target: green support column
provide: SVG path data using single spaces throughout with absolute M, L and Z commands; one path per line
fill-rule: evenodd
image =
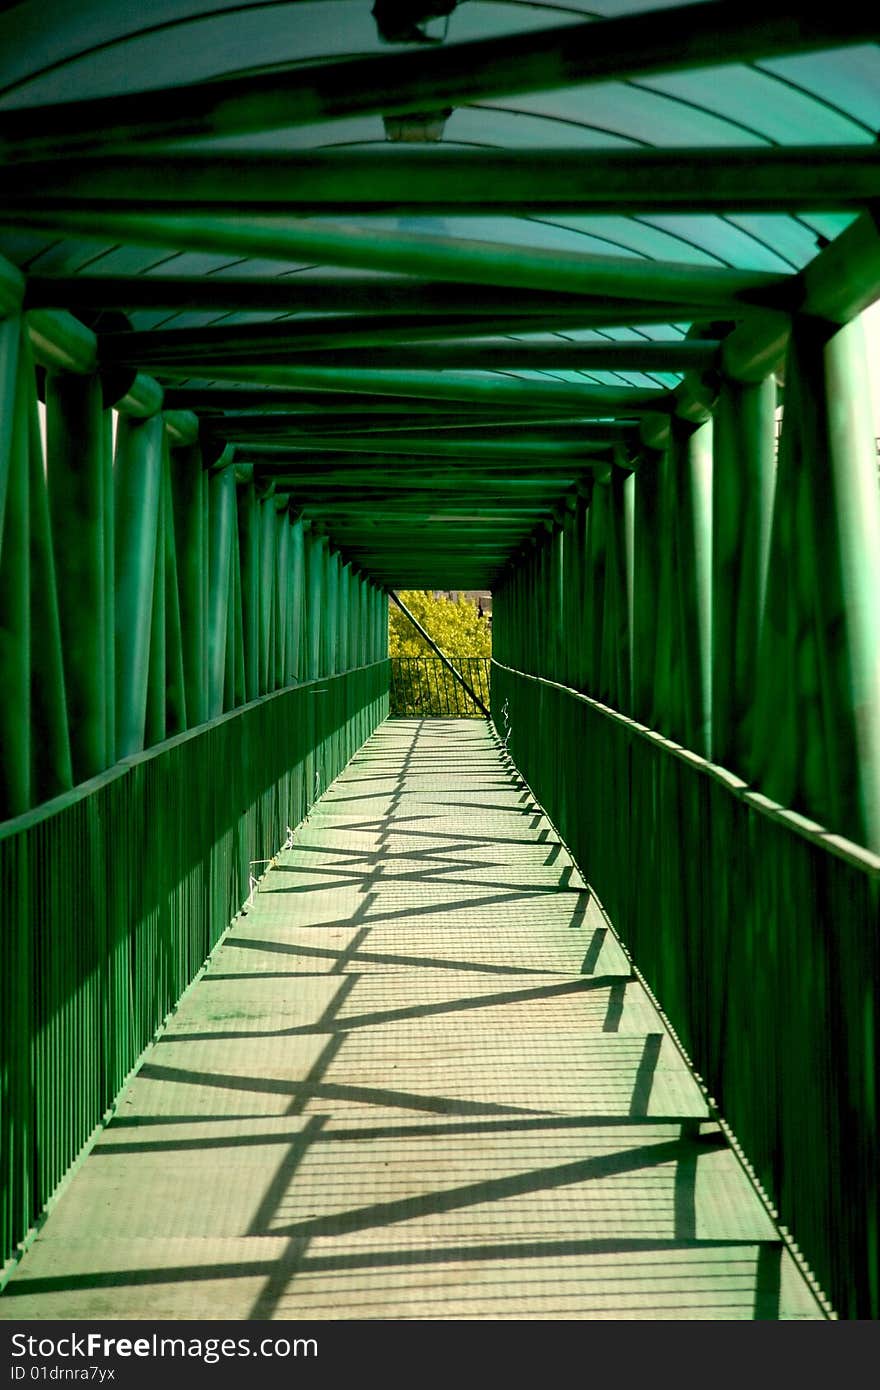
M 178 554 L 178 540 L 175 524 L 171 475 L 171 455 L 170 442 L 166 429 L 163 471 L 163 493 L 165 560 L 166 670 L 166 736 L 170 737 L 185 730 L 189 725 L 188 711 L 186 701 L 186 681 L 183 650 L 183 632 L 181 620 L 180 581 Z
M 564 683 L 564 654 L 566 638 L 563 613 L 564 603 L 565 534 L 563 527 L 558 527 L 549 539 L 546 558 L 548 582 L 548 609 L 549 645 L 547 670 L 554 680 Z
M 796 321 L 789 346 L 782 435 L 780 441 L 766 604 L 760 641 L 753 763 L 760 789 L 777 802 L 805 812 L 823 824 L 861 838 L 861 827 L 854 823 L 850 809 L 858 800 L 851 776 L 855 748 L 851 719 L 846 717 L 847 693 L 839 687 L 839 672 L 846 679 L 845 629 L 840 611 L 840 557 L 828 450 L 825 399 L 824 347 L 831 330 L 820 323 Z
M 116 659 L 115 614 L 116 601 L 115 584 L 115 500 L 114 473 L 115 422 L 113 409 L 105 409 L 103 413 L 102 443 L 104 480 L 104 523 L 103 527 L 105 588 L 104 593 L 104 625 L 105 647 L 104 663 L 105 679 L 105 745 L 109 762 L 116 759 Z
M 609 505 L 609 480 L 597 478 L 592 493 L 586 521 L 585 556 L 585 602 L 580 638 L 583 650 L 584 688 L 591 696 L 602 699 L 600 681 L 607 539 L 607 520 Z
M 161 444 L 162 455 L 157 522 L 149 654 L 149 661 L 144 746 L 150 747 L 165 740 L 167 729 L 166 693 L 167 683 L 166 546 L 165 507 L 164 502 L 167 449 L 167 442 L 163 421 Z
M 684 707 L 684 726 L 679 736 L 688 747 L 711 760 L 712 750 L 712 421 L 708 420 L 695 428 L 677 420 L 672 433 L 678 487 L 678 538 L 677 556 Z
M 363 664 L 361 657 L 361 582 L 360 575 L 353 568 L 351 577 L 350 590 L 349 649 L 349 664 L 351 668 L 356 668 Z
M 276 615 L 275 610 L 275 564 L 276 506 L 272 496 L 263 499 L 258 503 L 259 533 L 259 590 L 260 594 L 259 611 L 260 624 L 259 635 L 259 694 L 267 694 L 273 687 L 275 634 Z
M 229 602 L 227 621 L 226 667 L 224 689 L 224 710 L 228 711 L 239 707 L 248 701 L 250 695 L 247 686 L 245 670 L 244 614 L 244 597 L 242 579 L 242 561 L 239 531 L 233 516 L 230 555 Z
M 272 689 L 282 689 L 287 683 L 287 669 L 290 626 L 290 609 L 292 601 L 291 584 L 291 528 L 286 499 L 282 506 L 277 504 L 274 519 L 275 532 L 274 599 L 276 619 L 275 626 L 274 663 L 272 673 Z
M 668 737 L 680 738 L 683 724 L 680 672 L 680 618 L 677 569 L 678 494 L 676 464 L 671 438 L 657 459 L 658 523 L 661 539 L 660 545 L 656 608 L 655 667 L 652 697 L 650 725 Z
M 880 852 L 880 618 L 880 501 L 867 348 L 862 321 L 858 318 L 831 336 L 824 349 L 829 471 L 832 488 L 840 591 L 840 614 L 845 630 L 846 668 L 840 689 L 844 702 L 841 718 L 853 730 L 855 759 L 844 775 L 844 786 L 853 778 L 859 829 L 868 848 Z
M 635 571 L 636 567 L 635 544 L 636 479 L 633 473 L 622 478 L 620 488 L 622 503 L 622 528 L 624 559 L 623 567 L 626 632 L 627 637 L 626 648 L 627 659 L 625 677 L 625 708 L 628 713 L 633 713 L 635 624 Z
M 235 525 L 235 480 L 233 467 L 227 467 L 210 477 L 209 486 L 209 589 L 207 645 L 209 680 L 207 718 L 214 718 L 223 712 L 226 666 L 228 623 L 230 604 L 232 539 Z
M 880 681 L 877 668 L 880 634 L 876 614 L 876 592 L 880 584 L 880 515 L 871 406 L 861 325 L 857 322 L 837 331 L 820 322 L 795 322 L 786 367 L 786 393 L 764 625 L 761 642 L 754 760 L 764 792 L 876 851 L 880 846 Z
M 246 699 L 251 700 L 260 695 L 260 602 L 261 598 L 260 569 L 260 518 L 253 479 L 249 479 L 237 485 L 237 521 L 240 562 L 245 685 Z
M 662 456 L 651 450 L 645 450 L 638 470 L 625 485 L 632 490 L 632 582 L 631 610 L 632 662 L 632 714 L 635 719 L 646 724 L 651 722 L 657 654 L 658 598 L 662 550 L 667 540 L 661 527 L 660 492 Z
M 368 587 L 369 609 L 369 628 L 370 634 L 369 659 L 372 663 L 378 660 L 380 651 L 379 610 L 379 590 L 373 582 L 369 580 Z
M 582 556 L 578 533 L 579 505 L 583 499 L 574 496 L 569 502 L 564 519 L 562 602 L 562 630 L 563 636 L 561 678 L 566 685 L 575 685 L 577 677 L 578 647 L 574 636 L 580 615 L 581 570 Z
M 337 668 L 338 607 L 339 597 L 339 556 L 328 549 L 326 557 L 325 595 L 323 608 L 322 661 L 323 674 L 334 674 Z
M 63 648 L 65 686 L 70 726 L 71 752 L 75 782 L 85 780 L 104 770 L 114 759 L 114 750 L 107 748 L 105 596 L 108 579 L 105 570 L 106 469 L 103 406 L 100 380 L 96 377 L 49 372 L 46 378 L 47 477 Z
M 186 708 L 189 725 L 194 726 L 208 719 L 208 669 L 206 635 L 207 526 L 208 484 L 199 446 L 195 444 L 173 449 L 171 457 L 171 482 L 178 574 L 181 638 Z
M 343 671 L 349 670 L 353 664 L 350 655 L 350 635 L 351 571 L 349 563 L 343 563 L 340 568 L 339 581 L 338 670 Z
M 712 760 L 734 769 L 748 780 L 753 776 L 752 745 L 759 642 L 765 602 L 776 477 L 775 448 L 776 385 L 772 376 L 758 383 L 723 382 L 714 416 L 712 587 L 713 596 L 712 705 Z
M 116 675 L 117 757 L 124 757 L 142 750 L 144 743 L 158 515 L 161 486 L 163 427 L 160 415 L 144 420 L 120 417 L 117 428 L 115 480 L 116 516 Z
M 311 530 L 308 537 L 307 550 L 307 645 L 305 678 L 312 681 L 321 675 L 322 649 L 323 606 L 325 583 L 325 541 Z
M 630 647 L 625 502 L 624 493 L 625 476 L 614 470 L 608 487 L 607 536 L 600 676 L 601 698 L 617 709 L 628 712 L 630 691 Z
M 36 805 L 70 788 L 74 781 L 71 753 L 55 558 L 42 440 L 29 344 L 22 341 L 20 362 L 28 398 L 29 449 L 30 571 L 30 621 L 32 637 L 39 632 L 41 638 L 31 645 L 32 799 Z
M 361 641 L 361 665 L 368 664 L 371 659 L 370 636 L 369 591 L 369 581 L 362 575 L 360 581 L 360 619 Z
M 304 643 L 306 630 L 304 613 L 305 593 L 305 539 L 303 522 L 299 519 L 290 526 L 290 612 L 285 684 L 298 683 L 304 679 L 305 660 Z

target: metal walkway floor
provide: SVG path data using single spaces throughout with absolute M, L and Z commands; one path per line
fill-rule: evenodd
M 121 1100 L 115 1117 L 67 1187 L 0 1301 L 4 1318 L 769 1319 L 823 1316 L 723 1136 L 616 938 L 562 845 L 480 721 L 399 721 L 383 724 L 321 800 L 179 1008 Z

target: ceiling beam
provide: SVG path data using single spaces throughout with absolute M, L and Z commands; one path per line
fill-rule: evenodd
M 449 452 L 453 443 L 462 446 L 462 452 L 469 452 L 472 443 L 479 452 L 484 443 L 501 444 L 510 441 L 520 445 L 553 443 L 574 448 L 628 441 L 635 435 L 635 426 L 609 421 L 586 420 L 576 423 L 560 423 L 557 418 L 502 421 L 496 416 L 487 417 L 493 424 L 463 422 L 453 429 L 451 421 L 414 431 L 411 422 L 391 431 L 377 425 L 365 432 L 355 429 L 341 432 L 333 420 L 321 420 L 325 428 L 317 431 L 313 425 L 296 427 L 299 417 L 229 415 L 210 419 L 204 427 L 208 433 L 222 438 L 252 443 L 275 442 L 312 453 L 326 452 L 431 453 L 439 430 L 448 439 L 440 445 L 439 452 Z
M 571 316 L 506 315 L 486 317 L 470 314 L 459 317 L 411 315 L 361 316 L 355 315 L 319 316 L 305 320 L 283 319 L 261 324 L 223 323 L 207 327 L 108 332 L 99 335 L 98 353 L 103 364 L 188 364 L 206 374 L 212 363 L 287 364 L 293 354 L 304 364 L 335 365 L 338 350 L 361 350 L 349 363 L 341 358 L 339 365 L 371 365 L 373 353 L 366 348 L 451 339 L 471 340 L 520 333 L 546 333 L 578 326 Z M 399 360 L 405 363 L 409 347 L 396 349 Z M 391 359 L 376 365 L 395 365 Z
M 444 425 L 453 420 L 461 424 L 490 417 L 503 421 L 521 416 L 523 412 L 504 404 L 489 407 L 481 402 L 449 401 L 387 396 L 370 397 L 357 393 L 237 387 L 190 387 L 185 385 L 166 389 L 166 401 L 170 408 L 198 410 L 204 418 L 224 418 L 224 414 L 248 412 L 248 418 L 257 420 L 281 411 L 292 420 L 303 420 L 313 429 L 314 419 L 332 426 L 336 420 L 343 420 L 347 429 L 353 416 L 360 423 L 372 417 L 380 427 L 395 428 L 399 422 L 407 429 L 414 423 L 430 430 L 437 421 Z M 545 408 L 529 407 L 528 414 L 531 418 L 564 421 L 580 418 L 580 412 L 570 407 Z
M 338 419 L 331 418 L 329 413 L 292 415 L 246 414 L 239 418 L 232 413 L 205 417 L 205 430 L 218 436 L 238 434 L 253 439 L 285 439 L 293 443 L 333 437 L 343 441 L 349 438 L 380 438 L 405 435 L 415 442 L 441 434 L 487 439 L 517 437 L 541 424 L 551 436 L 561 424 L 578 425 L 583 439 L 595 438 L 627 440 L 632 433 L 632 426 L 612 423 L 598 425 L 595 420 L 581 420 L 572 412 L 550 414 L 535 411 L 483 412 L 460 418 L 451 409 L 447 414 L 430 416 L 427 421 L 417 414 L 413 419 L 402 416 L 351 415 Z
M 378 467 L 390 460 L 405 460 L 418 467 L 433 459 L 460 461 L 469 467 L 493 462 L 505 468 L 519 462 L 579 462 L 586 467 L 599 456 L 604 457 L 613 441 L 608 439 L 579 439 L 573 430 L 574 440 L 530 438 L 527 442 L 517 439 L 506 440 L 442 439 L 423 438 L 415 442 L 408 439 L 324 439 L 306 442 L 297 441 L 299 448 L 283 445 L 250 445 L 241 452 L 250 461 L 270 462 L 276 457 L 283 458 L 288 466 L 298 456 L 307 467 L 322 453 L 332 454 L 339 462 L 347 455 L 366 455 L 371 461 L 371 466 Z M 242 436 L 235 434 L 228 437 L 238 443 Z
M 475 374 L 443 372 L 348 370 L 324 368 L 248 366 L 241 368 L 223 366 L 211 368 L 211 379 L 227 379 L 240 385 L 259 383 L 277 386 L 300 387 L 307 391 L 324 390 L 436 400 L 480 402 L 485 406 L 528 406 L 575 409 L 583 419 L 595 414 L 637 414 L 644 410 L 662 410 L 670 408 L 670 394 L 663 389 L 627 387 L 616 388 L 520 379 L 497 374 L 482 376 Z M 166 365 L 157 375 L 171 379 L 176 375 L 192 376 L 192 369 Z
M 801 9 L 767 0 L 718 0 L 711 4 L 696 4 L 629 15 L 399 53 L 294 66 L 197 83 L 5 111 L 0 116 L 0 163 L 20 162 L 74 151 L 124 150 L 134 143 L 246 134 L 365 114 L 393 114 L 469 104 L 497 96 L 566 87 L 577 84 L 777 56 L 872 40 L 877 34 L 870 8 L 841 0 L 836 6 Z
M 2 183 L 10 207 L 63 210 L 99 203 L 108 211 L 151 213 L 161 204 L 173 204 L 176 212 L 292 213 L 300 215 L 384 212 L 435 215 L 485 214 L 635 214 L 669 210 L 698 213 L 859 210 L 880 195 L 880 149 L 871 143 L 842 146 L 770 146 L 650 150 L 492 149 L 435 146 L 316 150 L 304 153 L 128 154 L 115 158 L 51 160 L 8 170 Z
M 548 343 L 458 341 L 440 346 L 415 342 L 395 348 L 380 345 L 395 335 L 394 330 L 351 329 L 339 334 L 339 339 L 373 341 L 376 345 L 329 351 L 309 347 L 291 323 L 287 340 L 283 333 L 255 334 L 246 328 L 239 335 L 234 324 L 224 331 L 222 346 L 213 338 L 210 348 L 174 343 L 175 331 L 104 335 L 100 340 L 101 361 L 143 365 L 158 370 L 164 365 L 188 361 L 193 368 L 209 373 L 212 363 L 249 363 L 364 370 L 525 370 L 674 372 L 708 369 L 713 363 L 720 343 L 696 338 L 648 342 L 574 342 L 562 339 Z M 464 339 L 476 336 L 494 339 L 502 332 L 540 332 L 542 325 L 511 321 L 511 325 L 447 320 L 448 332 L 437 333 L 435 325 L 407 326 L 400 336 L 426 339 L 442 336 Z M 178 330 L 181 337 L 189 338 L 189 330 Z M 331 339 L 336 335 L 326 331 L 320 336 Z
M 241 312 L 403 315 L 524 317 L 577 319 L 571 326 L 614 326 L 634 321 L 651 324 L 698 317 L 706 306 L 650 300 L 637 301 L 604 295 L 593 296 L 419 280 L 409 276 L 331 276 L 297 272 L 270 278 L 217 275 L 196 277 L 80 275 L 29 275 L 24 290 L 26 307 L 65 307 L 71 310 L 113 308 L 130 312 L 144 310 Z M 722 313 L 729 304 L 729 296 L 709 309 Z M 750 304 L 739 306 L 742 313 L 752 312 Z
M 209 215 L 201 212 L 188 216 L 153 210 L 145 214 L 106 212 L 98 208 L 51 212 L 0 207 L 0 222 L 16 227 L 29 226 L 120 243 L 314 263 L 419 276 L 427 279 L 523 289 L 712 306 L 726 305 L 731 313 L 745 302 L 786 308 L 793 276 L 631 257 L 606 257 L 577 252 L 439 236 L 353 225 L 302 220 Z

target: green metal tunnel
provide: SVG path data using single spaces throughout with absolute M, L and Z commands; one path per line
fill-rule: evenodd
M 26 1 L 0 14 L 0 1259 L 11 1264 L 148 1045 L 246 898 L 255 866 L 268 862 L 389 712 L 388 598 L 397 589 L 492 589 L 492 717 L 497 735 L 589 878 L 839 1316 L 880 1317 L 878 934 L 880 906 L 880 374 L 865 329 L 880 291 L 880 34 L 866 7 L 837 3 L 827 15 L 769 3 L 494 3 L 490 0 L 329 0 L 129 6 Z

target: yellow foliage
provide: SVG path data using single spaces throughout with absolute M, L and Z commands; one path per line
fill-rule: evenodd
M 445 597 L 436 597 L 429 591 L 400 591 L 400 598 L 447 656 L 491 656 L 491 627 L 487 617 L 480 617 L 476 604 L 460 595 L 456 601 Z M 390 656 L 434 656 L 432 651 L 406 617 L 392 601 L 389 606 L 389 652 Z

